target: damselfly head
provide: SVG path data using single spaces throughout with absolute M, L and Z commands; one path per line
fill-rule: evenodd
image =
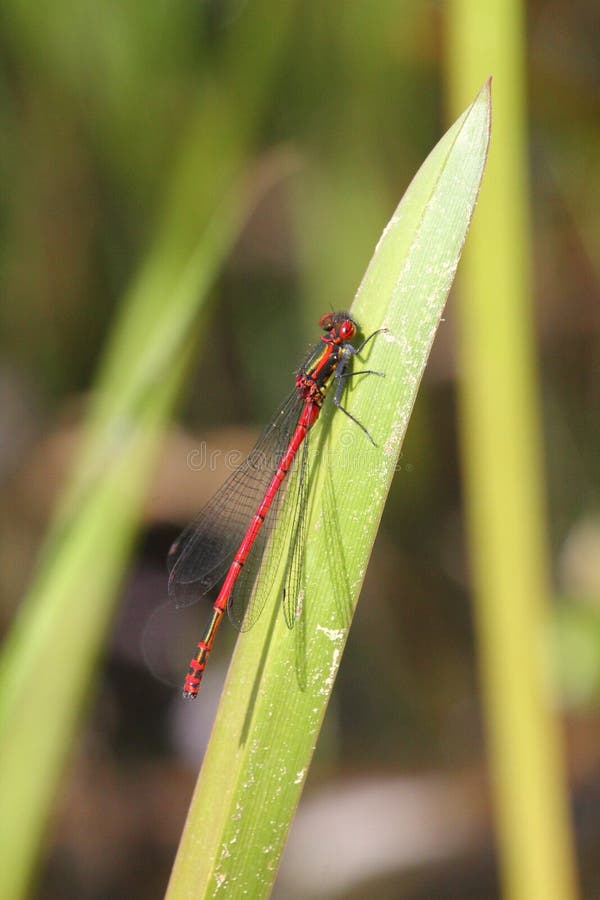
M 351 340 L 355 335 L 359 327 L 347 312 L 332 312 L 324 314 L 319 321 L 320 326 L 330 337 L 345 341 Z

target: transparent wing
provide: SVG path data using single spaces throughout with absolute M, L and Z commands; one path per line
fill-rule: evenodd
M 302 406 L 302 401 L 295 390 L 281 406 L 277 414 L 246 459 L 233 473 L 177 539 L 170 550 L 168 562 L 169 574 L 169 595 L 178 607 L 188 606 L 198 600 L 223 578 L 261 500 L 295 428 Z M 260 539 L 255 550 L 264 549 L 264 540 Z
M 285 621 L 289 629 L 293 627 L 303 614 L 304 604 L 304 575 L 306 550 L 307 511 L 309 491 L 308 466 L 308 441 L 305 441 L 302 450 L 302 454 L 297 466 L 299 474 L 298 480 L 298 489 L 295 496 L 292 513 L 293 519 L 293 530 L 290 547 L 290 553 L 285 574 L 283 594 L 283 608 Z
M 248 555 L 228 602 L 228 611 L 230 619 L 237 628 L 243 631 L 249 630 L 260 616 L 276 575 L 282 564 L 284 555 L 290 551 L 295 534 L 298 499 L 306 488 L 304 481 L 307 469 L 303 463 L 307 450 L 309 433 L 307 434 L 277 494 L 263 524 L 259 537 Z M 283 505 L 282 515 L 277 514 Z

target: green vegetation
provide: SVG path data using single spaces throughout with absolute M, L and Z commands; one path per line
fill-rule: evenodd
M 330 459 L 330 467 L 315 472 L 315 494 L 308 534 L 305 635 L 287 631 L 274 596 L 272 612 L 239 641 L 186 826 L 168 897 L 217 896 L 222 887 L 256 897 L 267 896 L 306 776 L 338 668 L 356 602 L 415 398 L 456 268 L 480 184 L 488 146 L 490 119 L 490 96 L 488 85 L 428 157 L 386 228 L 351 309 L 368 334 L 378 326 L 390 329 L 369 349 L 369 366 L 385 373 L 385 381 L 378 384 L 365 380 L 352 391 L 351 411 L 377 435 L 385 436 L 380 447 L 371 447 L 355 426 L 338 414 L 326 432 L 319 421 L 311 437 L 318 446 L 318 457 Z M 335 557 L 324 533 L 332 519 L 345 525 Z M 296 677 L 298 652 L 306 656 L 307 686 L 301 688 Z M 331 419 L 331 407 L 323 417 Z M 339 607 L 351 604 L 346 613 Z
M 523 26 L 518 2 L 500 2 L 487 7 L 478 28 L 473 28 L 482 12 L 471 0 L 457 0 L 451 5 L 449 74 L 453 106 L 459 105 L 471 80 L 483 72 L 495 72 L 494 136 L 488 171 L 462 273 L 459 312 L 459 340 L 461 372 L 461 422 L 465 468 L 481 672 L 500 846 L 504 859 L 502 874 L 507 898 L 566 900 L 575 896 L 574 867 L 560 734 L 553 715 L 551 686 L 549 584 L 540 417 L 533 338 L 525 102 Z
M 595 12 L 592 3 L 545 5 L 422 4 L 215 0 L 150 4 L 135 1 L 41 6 L 6 0 L 0 19 L 0 236 L 0 628 L 0 894 L 4 900 L 46 896 L 110 894 L 151 900 L 163 894 L 236 634 L 225 624 L 215 647 L 199 703 L 186 705 L 146 670 L 140 649 L 146 618 L 166 601 L 165 559 L 171 538 L 219 485 L 226 451 L 244 452 L 285 393 L 324 310 L 352 307 L 366 334 L 383 323 L 391 330 L 369 346 L 368 363 L 387 377 L 356 379 L 345 400 L 380 444 L 374 449 L 350 423 L 325 408 L 310 446 L 327 464 L 313 469 L 305 626 L 287 632 L 274 591 L 256 628 L 240 638 L 169 888 L 172 897 L 241 882 L 266 893 L 302 789 L 298 821 L 328 796 L 330 818 L 311 829 L 316 845 L 327 837 L 353 779 L 391 779 L 417 789 L 401 829 L 374 803 L 374 821 L 389 838 L 389 859 L 373 828 L 361 836 L 366 870 L 347 865 L 343 835 L 330 834 L 343 890 L 394 896 L 459 896 L 464 883 L 485 900 L 498 893 L 493 843 L 502 890 L 510 900 L 572 900 L 576 895 L 566 773 L 586 801 L 577 847 L 583 895 L 594 896 L 598 700 L 600 696 L 598 305 L 600 207 Z M 492 74 L 494 101 L 492 151 L 456 291 L 419 384 L 471 211 L 487 135 L 487 90 L 428 158 L 430 149 Z M 319 864 L 293 832 L 277 889 L 306 896 L 303 872 L 319 883 Z M 468 835 L 436 818 L 447 806 L 444 784 L 470 820 Z M 218 467 L 194 470 L 187 453 L 204 445 L 221 453 Z M 196 634 L 179 651 L 161 627 L 161 641 L 184 671 Z M 402 195 L 406 197 L 372 260 L 373 246 Z M 565 766 L 559 728 L 568 714 L 570 756 Z M 559 647 L 558 687 L 553 678 L 552 648 Z M 432 802 L 418 805 L 424 783 Z

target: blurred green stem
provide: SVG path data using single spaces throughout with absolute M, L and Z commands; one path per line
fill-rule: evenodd
M 232 31 L 224 51 L 226 78 L 203 85 L 186 136 L 182 139 L 175 172 L 166 185 L 166 203 L 157 238 L 119 311 L 93 394 L 85 444 L 54 522 L 32 587 L 21 607 L 0 659 L 0 898 L 15 900 L 28 892 L 57 784 L 73 741 L 76 725 L 111 618 L 116 592 L 123 574 L 162 435 L 202 328 L 202 313 L 212 283 L 237 234 L 251 198 L 242 187 L 264 103 L 294 5 L 288 0 L 273 7 L 269 0 L 257 0 Z
M 487 174 L 462 267 L 459 313 L 461 425 L 481 672 L 504 891 L 509 900 L 567 900 L 576 896 L 572 841 L 561 741 L 548 684 L 547 640 L 549 619 L 549 595 L 540 422 L 532 317 L 525 102 L 524 39 L 521 3 L 516 0 L 496 0 L 490 5 L 471 0 L 453 0 L 449 8 L 449 64 L 451 110 L 458 110 L 475 85 L 491 73 L 494 78 L 494 129 Z

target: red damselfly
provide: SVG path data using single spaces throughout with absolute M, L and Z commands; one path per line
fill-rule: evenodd
M 284 547 L 289 547 L 283 589 L 283 608 L 286 624 L 292 628 L 299 613 L 298 602 L 301 587 L 308 492 L 308 434 L 318 417 L 329 388 L 335 383 L 332 403 L 353 421 L 374 445 L 373 439 L 365 427 L 340 404 L 346 380 L 357 375 L 381 373 L 370 370 L 351 371 L 352 360 L 382 329 L 371 334 L 356 348 L 350 343 L 359 329 L 357 322 L 346 312 L 330 312 L 321 317 L 319 324 L 324 334 L 297 371 L 295 387 L 248 456 L 174 543 L 169 554 L 169 594 L 179 608 L 194 603 L 224 578 L 209 619 L 186 676 L 183 692 L 185 698 L 196 698 L 215 636 L 226 608 L 232 621 L 240 630 L 248 630 L 259 617 L 270 585 L 278 569 Z M 283 495 L 292 515 L 287 516 L 288 528 L 273 530 Z

